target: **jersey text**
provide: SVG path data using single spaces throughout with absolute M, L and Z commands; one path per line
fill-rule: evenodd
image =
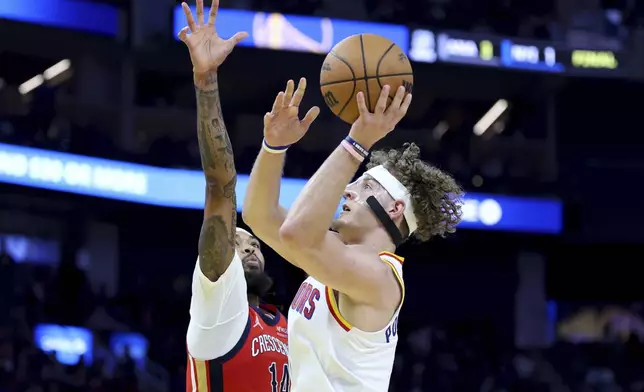
M 266 352 L 276 352 L 288 356 L 288 349 L 286 344 L 272 335 L 263 334 L 253 338 L 251 344 L 251 353 L 253 357 L 255 357 Z
M 389 343 L 392 337 L 398 336 L 397 335 L 398 321 L 398 317 L 396 317 L 393 321 L 387 328 L 385 331 L 385 338 L 387 343 Z
M 317 301 L 320 299 L 321 295 L 319 290 L 315 288 L 308 282 L 303 282 L 294 298 L 294 299 L 291 305 L 291 309 L 296 311 L 301 314 L 307 319 L 311 319 L 315 310 Z

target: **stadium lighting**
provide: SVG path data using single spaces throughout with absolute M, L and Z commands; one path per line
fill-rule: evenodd
M 44 77 L 40 74 L 39 74 L 21 84 L 18 88 L 20 93 L 23 95 L 25 95 L 42 85 L 44 82 Z
M 484 134 L 498 119 L 507 109 L 509 105 L 507 101 L 503 99 L 500 99 L 490 108 L 486 114 L 482 116 L 480 120 L 474 125 L 473 131 L 475 135 L 480 136 Z
M 67 59 L 64 59 L 44 71 L 43 74 L 45 80 L 50 80 L 71 68 L 71 61 Z
M 64 59 L 45 70 L 43 74 L 39 74 L 33 77 L 25 82 L 19 86 L 19 92 L 23 95 L 25 95 L 37 88 L 43 84 L 45 80 L 50 80 L 60 75 L 71 68 L 71 61 L 67 59 Z

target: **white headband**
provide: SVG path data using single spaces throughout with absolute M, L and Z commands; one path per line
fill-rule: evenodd
M 246 230 L 242 228 L 238 227 L 236 228 L 236 232 L 237 234 L 242 233 L 244 233 L 252 237 L 254 237 L 255 236 Z
M 414 213 L 409 192 L 404 185 L 400 182 L 383 166 L 379 165 L 365 172 L 365 174 L 369 175 L 375 179 L 395 200 L 402 200 L 405 204 L 404 216 L 409 228 L 410 234 L 414 232 L 417 228 L 417 220 Z

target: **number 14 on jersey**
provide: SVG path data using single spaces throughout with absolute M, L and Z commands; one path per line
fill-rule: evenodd
M 284 364 L 283 366 L 281 378 L 278 375 L 278 369 L 276 363 L 272 362 L 268 369 L 271 376 L 271 392 L 290 392 L 290 379 L 289 375 L 288 364 Z M 278 383 L 278 379 L 280 380 Z

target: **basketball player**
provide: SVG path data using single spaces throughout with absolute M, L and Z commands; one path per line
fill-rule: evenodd
M 294 392 L 313 391 L 320 392 L 387 391 L 397 342 L 397 322 L 405 291 L 402 272 L 403 259 L 392 252 L 411 235 L 424 242 L 433 236 L 453 232 L 461 216 L 462 190 L 450 176 L 419 159 L 419 148 L 407 143 L 402 150 L 372 152 L 367 171 L 355 181 L 349 184 L 372 146 L 391 131 L 405 114 L 412 98 L 401 86 L 388 108 L 389 86 L 384 86 L 373 113 L 368 112 L 363 93 L 356 95 L 361 117 L 352 125 L 349 135 L 329 157 L 308 182 L 289 211 L 278 208 L 276 195 L 284 159 L 284 151 L 303 136 L 319 109 L 314 109 L 300 122 L 297 112 L 307 82 L 302 79 L 295 95 L 289 100 L 292 82 L 288 84 L 285 93 L 279 93 L 272 110 L 265 118 L 264 145 L 251 174 L 251 183 L 263 190 L 255 192 L 268 197 L 264 199 L 245 198 L 245 222 L 260 229 L 256 234 L 309 274 L 296 294 L 289 311 L 289 354 L 292 388 Z M 339 218 L 333 219 L 342 195 L 345 199 Z M 270 226 L 259 220 L 263 217 L 271 217 Z
M 198 137 L 202 165 L 206 179 L 206 201 L 203 222 L 198 246 L 199 254 L 193 277 L 190 313 L 191 318 L 187 333 L 188 364 L 185 389 L 189 392 L 215 391 L 236 392 L 265 392 L 288 391 L 289 384 L 287 349 L 286 321 L 275 308 L 260 307 L 259 299 L 272 284 L 264 272 L 264 260 L 258 240 L 245 230 L 236 228 L 236 174 L 231 143 L 223 119 L 218 90 L 217 70 L 234 47 L 246 34 L 240 32 L 227 41 L 218 37 L 214 27 L 219 1 L 213 1 L 208 22 L 204 23 L 203 0 L 197 0 L 197 22 L 186 4 L 182 4 L 188 23 L 179 36 L 189 49 L 194 71 L 194 79 L 197 99 Z

